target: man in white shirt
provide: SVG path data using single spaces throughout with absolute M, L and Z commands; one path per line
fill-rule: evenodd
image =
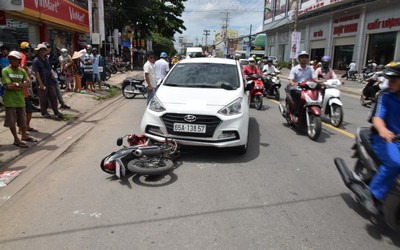
M 169 70 L 169 64 L 166 59 L 167 58 L 167 54 L 166 52 L 162 52 L 160 55 L 160 59 L 155 62 L 155 66 L 156 80 L 157 84 L 159 80 L 164 78 L 167 74 Z
M 149 53 L 147 56 L 147 61 L 144 65 L 143 67 L 144 73 L 144 79 L 147 85 L 148 92 L 147 95 L 147 104 L 148 104 L 155 93 L 155 92 L 157 85 L 156 80 L 155 67 L 154 65 L 155 61 L 155 57 L 153 53 Z

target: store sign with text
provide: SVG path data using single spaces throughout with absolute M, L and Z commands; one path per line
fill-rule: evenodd
M 360 16 L 359 14 L 355 14 L 355 15 L 346 16 L 334 19 L 333 22 L 334 23 L 333 30 L 333 37 L 337 37 L 345 35 L 354 35 L 358 30 L 358 24 Z
M 380 20 L 382 19 L 377 19 L 371 22 L 367 23 L 367 29 L 368 31 L 377 30 L 387 29 L 391 30 L 391 29 L 395 30 L 399 30 L 400 28 L 400 18 L 387 18 L 387 19 Z
M 68 1 L 62 0 L 30 0 L 25 2 L 25 7 L 24 12 L 29 15 L 48 21 L 60 24 L 74 28 L 84 32 L 89 32 L 89 22 L 88 11 Z

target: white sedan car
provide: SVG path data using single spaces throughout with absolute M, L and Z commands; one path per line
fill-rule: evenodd
M 159 86 L 155 95 L 148 105 L 141 122 L 141 130 L 147 136 L 157 140 L 161 140 L 166 137 L 175 139 L 179 144 L 186 145 L 220 147 L 235 147 L 236 151 L 243 154 L 247 151 L 249 120 L 249 108 L 248 87 L 243 77 L 239 61 L 230 59 L 214 58 L 191 58 L 180 61 L 168 74 Z

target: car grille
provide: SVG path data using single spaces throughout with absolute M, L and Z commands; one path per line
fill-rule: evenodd
M 177 132 L 173 131 L 173 127 L 174 123 L 188 123 L 184 119 L 184 117 L 188 114 L 181 114 L 167 113 L 161 117 L 164 123 L 169 134 L 173 135 L 177 135 L 195 137 L 212 137 L 216 128 L 221 122 L 221 121 L 218 117 L 214 116 L 202 115 L 195 115 L 196 117 L 196 121 L 189 123 L 191 124 L 201 124 L 206 125 L 206 133 L 199 133 L 181 132 Z

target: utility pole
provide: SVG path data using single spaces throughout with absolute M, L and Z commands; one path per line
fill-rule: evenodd
M 299 1 L 297 0 L 295 0 L 295 11 L 294 16 L 295 14 L 294 23 L 294 31 L 292 32 L 297 32 L 298 19 L 298 15 Z M 296 59 L 294 58 L 292 58 L 292 67 L 296 66 L 295 65 L 295 63 Z M 297 49 L 299 49 L 298 47 Z
M 225 13 L 225 18 L 223 18 L 224 23 L 222 27 L 224 30 L 224 39 L 223 37 L 224 45 L 224 52 L 227 51 L 227 47 L 228 35 L 227 33 L 228 29 L 229 16 L 229 12 Z M 226 55 L 227 54 L 223 55 L 226 56 Z
M 207 39 L 210 34 L 210 30 L 202 30 L 205 32 L 203 33 L 205 36 L 205 45 L 207 48 L 208 39 Z

